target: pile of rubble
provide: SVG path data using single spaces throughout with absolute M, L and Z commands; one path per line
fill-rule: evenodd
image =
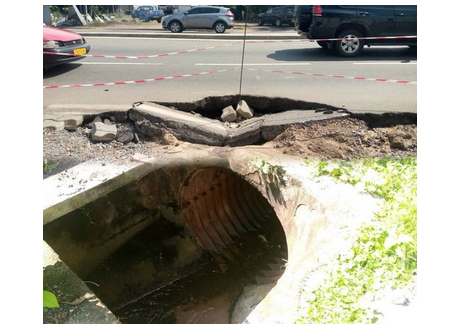
M 293 124 L 327 120 L 350 116 L 344 111 L 334 111 L 323 108 L 314 111 L 301 109 L 255 116 L 255 111 L 243 100 L 239 100 L 235 110 L 232 105 L 226 106 L 222 111 L 221 120 L 208 118 L 192 111 L 182 111 L 153 102 L 137 102 L 127 112 L 123 112 L 119 118 L 102 113 L 100 117 L 91 117 L 84 120 L 93 122 L 85 124 L 86 134 L 95 142 L 109 142 L 115 140 L 122 143 L 139 142 L 139 134 L 149 140 L 162 140 L 171 135 L 178 140 L 186 142 L 202 144 L 213 146 L 238 146 L 255 144 L 272 140 L 286 128 Z M 44 128 L 58 130 L 65 129 L 69 131 L 74 131 L 83 124 L 84 117 L 72 115 L 44 118 Z
M 108 118 L 102 119 L 101 116 L 96 116 L 93 121 L 88 123 L 83 126 L 88 136 L 90 136 L 91 140 L 97 142 L 108 142 L 116 140 L 118 142 L 126 144 L 127 143 L 132 142 L 139 143 L 139 138 L 138 133 L 133 131 L 128 125 L 118 124 L 117 120 L 113 115 Z M 71 132 L 76 130 L 83 125 L 84 119 L 83 115 L 60 115 L 56 116 L 49 116 L 44 119 L 43 124 L 43 129 L 60 130 L 64 129 Z
M 233 122 L 240 122 L 245 119 L 249 119 L 253 117 L 254 116 L 254 112 L 252 108 L 248 106 L 248 105 L 244 100 L 240 100 L 238 104 L 236 109 L 231 105 L 230 105 L 223 109 L 221 117 L 221 121 L 230 123 Z

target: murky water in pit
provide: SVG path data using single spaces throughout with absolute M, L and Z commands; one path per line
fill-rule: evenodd
M 259 232 L 248 232 L 235 241 L 239 254 L 233 262 L 219 263 L 205 251 L 186 269 L 175 268 L 175 263 L 171 260 L 178 256 L 178 250 L 172 250 L 170 242 L 173 239 L 185 239 L 180 229 L 164 222 L 163 228 L 157 224 L 144 231 L 110 257 L 99 270 L 92 274 L 88 280 L 108 281 L 110 276 L 113 280 L 98 288 L 106 291 L 111 289 L 120 290 L 117 296 L 126 296 L 125 301 L 120 302 L 120 297 L 110 301 L 109 293 L 95 291 L 122 323 L 148 324 L 230 323 L 236 302 L 241 295 L 245 286 L 259 284 L 273 284 L 283 273 L 286 256 L 286 244 L 283 230 L 266 229 Z M 156 278 L 157 287 L 150 286 L 140 295 L 141 268 L 147 268 L 146 261 L 155 263 L 155 270 L 145 275 Z M 161 277 L 160 270 L 167 268 L 168 277 Z M 131 276 L 136 283 L 127 283 L 126 278 Z M 157 255 L 164 255 L 161 259 Z

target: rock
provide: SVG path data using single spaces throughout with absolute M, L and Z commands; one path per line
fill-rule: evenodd
M 77 127 L 79 127 L 83 122 L 83 116 L 67 116 L 63 118 L 65 126 L 65 129 L 69 131 L 76 131 Z
M 60 121 L 50 120 L 44 120 L 43 123 L 43 129 L 52 129 L 57 131 L 62 130 L 66 127 L 65 126 L 64 122 Z
M 250 108 L 244 100 L 240 100 L 237 106 L 237 110 L 236 110 L 239 115 L 246 119 L 252 118 L 254 114 L 254 112 L 252 108 Z
M 233 122 L 237 120 L 237 113 L 234 109 L 232 105 L 230 105 L 228 106 L 222 110 L 221 120 L 225 122 Z
M 389 128 L 385 130 L 390 144 L 390 147 L 394 149 L 407 150 L 413 147 L 416 147 L 416 141 L 417 135 L 415 130 L 408 126 L 398 126 L 396 127 Z
M 89 123 L 85 126 L 91 129 L 93 128 L 95 122 L 102 122 L 102 119 L 98 116 L 96 116 L 94 120 L 90 123 Z
M 94 122 L 91 134 L 92 136 L 92 140 L 95 141 L 111 141 L 115 139 L 117 134 L 117 129 L 115 125 L 107 125 L 101 122 Z
M 132 141 L 134 137 L 134 136 L 133 132 L 129 129 L 124 129 L 117 132 L 116 140 L 121 143 L 123 143 L 125 144 Z
M 56 130 L 60 130 L 65 129 L 69 131 L 76 131 L 77 127 L 79 127 L 83 122 L 83 116 L 75 115 L 50 115 L 44 118 L 43 125 L 43 129 L 48 128 Z

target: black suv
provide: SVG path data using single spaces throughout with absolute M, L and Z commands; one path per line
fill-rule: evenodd
M 278 27 L 282 26 L 282 24 L 286 24 L 293 25 L 293 20 L 294 6 L 282 6 L 278 7 L 269 8 L 266 12 L 258 14 L 257 21 L 259 26 L 266 24 L 270 24 L 274 25 Z
M 300 35 L 309 39 L 339 39 L 337 40 L 317 40 L 318 45 L 326 49 L 335 49 L 340 55 L 352 57 L 360 54 L 364 46 L 379 45 L 405 45 L 416 48 L 417 42 L 416 38 L 401 38 L 399 37 L 417 36 L 417 5 L 303 5 L 294 7 L 295 27 Z

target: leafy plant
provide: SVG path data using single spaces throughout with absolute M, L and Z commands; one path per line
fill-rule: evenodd
M 43 171 L 45 172 L 50 171 L 55 168 L 60 164 L 58 163 L 54 163 L 48 164 L 48 163 L 47 159 L 44 159 L 43 164 Z
M 43 307 L 48 308 L 59 308 L 60 306 L 56 297 L 53 293 L 45 290 L 43 290 Z
M 359 230 L 359 236 L 349 252 L 337 256 L 333 268 L 325 282 L 315 290 L 304 315 L 295 323 L 372 323 L 376 320 L 373 311 L 366 306 L 368 302 L 374 300 L 384 288 L 395 288 L 407 285 L 417 267 L 417 233 L 416 229 L 417 209 L 416 203 L 417 189 L 417 158 L 408 159 L 367 159 L 355 163 L 335 162 L 319 162 L 316 166 L 318 175 L 328 175 L 362 188 L 366 191 L 383 199 L 382 208 L 370 225 L 363 225 Z
M 43 307 L 46 308 L 59 308 L 60 306 L 58 302 L 57 298 L 54 293 L 51 292 L 46 290 L 43 290 Z M 43 275 L 44 277 L 44 273 L 43 271 Z
M 282 166 L 272 164 L 265 160 L 262 160 L 261 163 L 256 165 L 259 171 L 264 175 L 271 177 L 275 177 L 279 179 L 280 181 L 284 181 L 284 176 L 286 172 L 283 168 Z

